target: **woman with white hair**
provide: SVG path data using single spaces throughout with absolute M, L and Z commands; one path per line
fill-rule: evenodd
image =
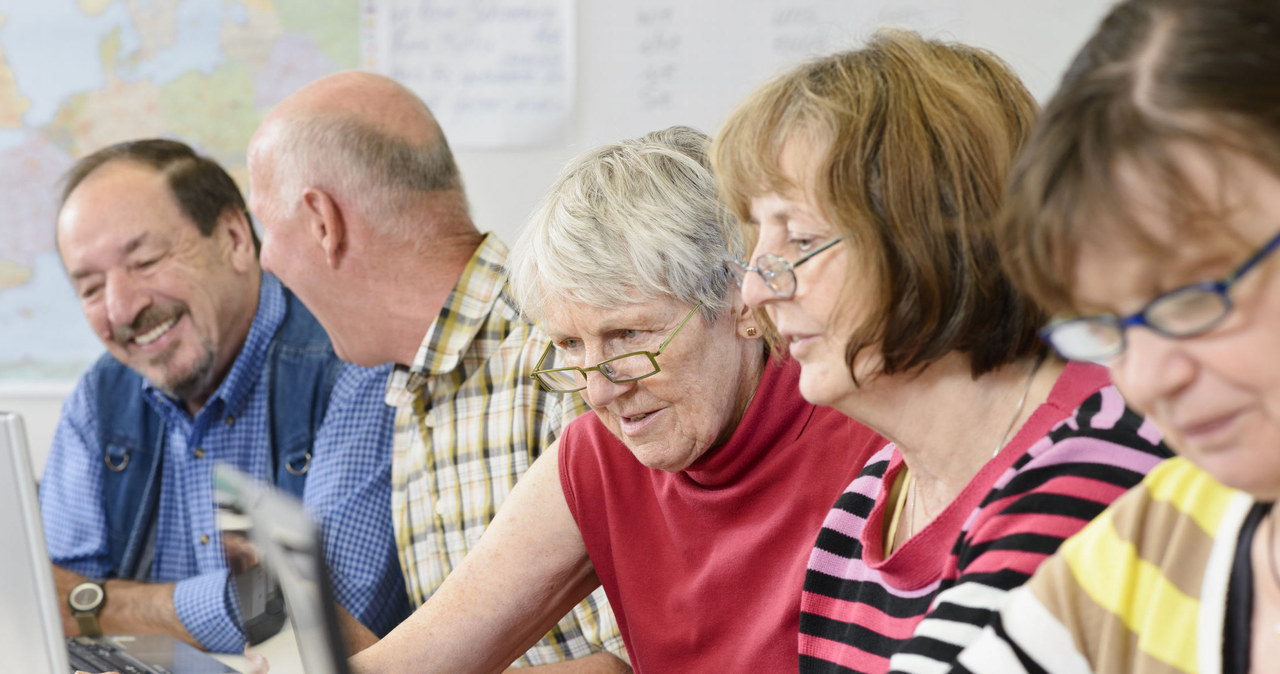
M 429 602 L 384 640 L 353 659 L 355 671 L 497 671 L 509 664 L 590 590 L 604 585 L 636 671 L 794 671 L 801 589 L 808 552 L 830 504 L 882 440 L 842 414 L 807 403 L 799 394 L 797 365 L 772 362 L 755 315 L 744 304 L 724 261 L 743 255 L 733 227 L 723 229 L 706 151 L 709 139 L 693 129 L 675 127 L 590 151 L 568 166 L 515 246 L 509 262 L 512 286 L 523 308 L 553 336 L 534 375 L 545 388 L 568 395 L 581 394 L 594 411 L 566 427 L 557 447 L 538 459 L 514 490 L 476 548 Z

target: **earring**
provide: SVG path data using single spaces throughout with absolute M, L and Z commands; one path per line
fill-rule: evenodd
M 757 331 L 756 327 L 752 326 L 748 326 L 746 330 L 746 337 L 754 337 L 757 335 Z

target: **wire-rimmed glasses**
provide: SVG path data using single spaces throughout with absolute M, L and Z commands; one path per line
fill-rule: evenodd
M 643 379 L 657 374 L 661 369 L 656 359 L 701 307 L 699 302 L 662 343 L 655 352 L 645 351 L 638 351 L 621 355 L 602 361 L 595 366 L 586 368 L 570 367 L 543 369 L 543 365 L 554 347 L 554 342 L 549 342 L 531 375 L 547 392 L 560 393 L 571 393 L 585 389 L 587 385 L 587 372 L 596 371 L 613 383 L 624 383 Z
M 836 237 L 803 255 L 792 263 L 779 256 L 768 253 L 757 256 L 754 267 L 735 260 L 728 261 L 728 267 L 740 289 L 748 273 L 753 272 L 757 273 L 769 289 L 780 299 L 791 299 L 796 292 L 797 282 L 794 271 L 797 267 L 840 242 L 842 238 Z
M 1053 321 L 1039 332 L 1041 336 L 1063 359 L 1104 362 L 1121 354 L 1126 348 L 1125 331 L 1132 326 L 1144 326 L 1165 337 L 1186 338 L 1202 334 L 1216 327 L 1234 307 L 1228 292 L 1249 271 L 1280 246 L 1280 233 L 1276 234 L 1236 269 L 1221 279 L 1205 281 L 1180 287 L 1158 295 L 1137 312 L 1127 316 L 1108 314 L 1077 317 Z

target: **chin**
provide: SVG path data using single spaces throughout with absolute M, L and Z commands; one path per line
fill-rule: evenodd
M 832 380 L 832 372 L 823 366 L 815 364 L 803 366 L 799 383 L 799 390 L 801 394 L 807 401 L 816 405 L 833 406 L 845 391 Z

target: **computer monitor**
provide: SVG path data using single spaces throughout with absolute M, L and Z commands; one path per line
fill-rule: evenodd
M 335 600 L 323 552 L 322 531 L 298 500 L 225 464 L 217 464 L 214 469 L 215 490 L 223 506 L 247 516 L 249 520 L 249 538 L 258 551 L 262 562 L 277 578 L 282 591 L 304 669 L 309 674 L 349 674 L 335 607 Z
M 0 411 L 0 500 L 0 536 L 4 536 L 5 544 L 0 547 L 0 577 L 6 578 L 5 607 L 0 613 L 0 652 L 4 653 L 6 670 L 21 672 L 55 672 L 62 674 L 70 671 L 53 576 L 44 538 L 34 478 L 29 458 L 25 428 L 21 417 L 14 413 Z

